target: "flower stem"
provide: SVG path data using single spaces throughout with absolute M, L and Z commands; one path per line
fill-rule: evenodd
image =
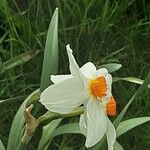
M 40 124 L 41 124 L 48 121 L 49 122 L 55 119 L 64 118 L 70 117 L 77 116 L 83 113 L 84 107 L 82 106 L 76 109 L 72 112 L 67 114 L 59 114 L 51 112 L 48 111 L 48 112 L 41 116 L 37 119 L 39 123 Z

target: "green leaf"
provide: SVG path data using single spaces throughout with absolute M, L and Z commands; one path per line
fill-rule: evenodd
M 90 150 L 98 150 L 102 149 L 103 150 L 107 150 L 107 140 L 105 135 L 95 146 L 89 149 Z
M 109 69 L 107 70 L 111 73 L 114 72 L 118 70 L 122 67 L 122 65 L 117 63 L 109 63 L 111 64 L 106 64 L 100 65 L 100 68 L 104 68 Z
M 118 141 L 117 140 L 114 144 L 114 150 L 124 150 L 124 148 L 120 145 Z
M 0 46 L 8 34 L 8 32 L 6 32 L 0 39 Z
M 115 82 L 118 81 L 122 80 L 127 81 L 132 83 L 141 84 L 142 85 L 144 81 L 144 80 L 138 78 L 132 77 L 118 78 L 120 77 L 114 77 L 113 81 Z M 150 84 L 149 83 L 148 88 L 150 88 Z
M 0 67 L 0 74 L 5 72 L 6 71 L 7 71 L 17 66 L 21 65 L 26 62 L 33 58 L 38 52 L 36 54 L 32 54 L 32 52 L 30 51 L 28 52 L 26 52 L 15 57 L 3 63 Z
M 82 134 L 79 127 L 79 123 L 71 123 L 61 126 L 55 130 L 52 136 L 54 137 L 62 134 L 73 133 L 78 134 Z
M 38 146 L 38 150 L 47 150 L 48 147 L 52 138 L 52 134 L 62 120 L 63 119 L 56 119 L 58 120 L 54 120 L 50 122 L 50 123 L 43 127 L 43 133 Z
M 139 79 L 134 77 L 126 77 L 124 78 L 120 78 L 123 80 L 127 81 L 138 84 L 143 84 L 144 80 Z
M 70 146 L 64 145 L 64 146 L 59 148 L 59 150 L 74 150 L 74 148 Z
M 22 96 L 20 96 L 9 98 L 10 99 L 0 100 L 0 104 L 5 103 L 10 103 L 18 101 L 21 102 L 28 96 L 24 95 Z
M 61 126 L 56 129 L 57 125 L 58 126 L 62 119 L 56 119 L 58 120 L 54 120 L 43 128 L 43 132 L 40 142 L 38 146 L 38 150 L 47 150 L 48 147 L 52 139 L 57 136 L 64 134 L 74 133 L 77 134 L 83 134 L 80 132 L 79 123 L 71 123 Z
M 138 126 L 149 121 L 150 121 L 150 117 L 138 117 L 140 118 L 135 118 L 123 121 L 120 123 L 116 131 L 117 133 L 117 137 L 118 137 L 125 133 L 133 128 Z
M 15 116 L 14 120 L 13 121 L 9 135 L 8 143 L 7 148 L 7 150 L 17 150 L 18 147 L 23 133 L 24 127 L 24 109 L 25 111 L 27 101 L 33 98 L 35 98 L 33 97 L 37 95 L 35 94 L 39 94 L 39 89 L 35 91 L 27 97 L 25 101 L 23 102 Z
M 1 140 L 0 141 L 0 150 L 5 150 L 4 146 Z
M 45 48 L 44 55 L 43 66 L 41 79 L 41 83 L 40 90 L 41 92 L 51 84 L 50 77 L 51 74 L 56 74 L 58 69 L 58 60 L 59 62 L 58 55 L 58 8 L 56 8 L 51 20 L 48 31 L 47 36 Z
M 138 98 L 138 97 L 149 84 L 150 82 L 150 73 L 149 73 L 146 78 L 142 85 L 140 87 L 130 100 L 121 112 L 115 120 L 113 124 L 114 124 L 115 127 L 118 127 L 119 124 L 123 118 L 128 109 L 132 102 Z

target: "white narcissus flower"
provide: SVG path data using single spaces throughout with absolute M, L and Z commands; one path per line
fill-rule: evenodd
M 45 89 L 41 94 L 40 98 L 40 102 L 50 111 L 62 114 L 66 114 L 71 112 L 78 107 L 83 104 L 85 108 L 84 114 L 81 114 L 79 123 L 81 131 L 86 137 L 85 147 L 91 147 L 100 141 L 105 134 L 106 134 L 108 146 L 108 150 L 113 150 L 113 145 L 116 139 L 116 132 L 114 127 L 110 120 L 108 119 L 107 115 L 115 116 L 116 112 L 116 103 L 111 93 L 112 76 L 108 73 L 107 69 L 103 68 L 97 70 L 94 64 L 90 62 L 87 63 L 80 68 L 76 62 L 71 50 L 69 44 L 65 47 L 67 48 L 67 53 L 69 58 L 70 68 L 71 75 L 51 75 L 51 79 L 54 84 Z

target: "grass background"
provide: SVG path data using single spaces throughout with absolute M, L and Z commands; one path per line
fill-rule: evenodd
M 11 1 L 1 0 L 0 3 L 0 100 L 9 100 L 5 103 L 0 103 L 0 137 L 5 145 L 6 145 L 11 124 L 15 113 L 26 96 L 39 87 L 41 74 L 44 48 L 48 26 L 55 7 L 59 8 L 59 53 L 60 58 L 59 67 L 59 74 L 68 73 L 68 61 L 65 48 L 66 44 L 70 43 L 78 63 L 81 67 L 86 61 L 91 61 L 95 63 L 97 67 L 102 64 L 113 62 L 121 63 L 123 66 L 120 70 L 113 74 L 113 76 L 122 77 L 132 76 L 144 79 L 146 76 L 150 68 L 149 60 L 150 60 L 149 50 L 150 46 L 150 2 L 147 0 L 78 0 L 75 1 L 71 0 L 43 0 L 45 1 L 35 0 L 26 1 L 20 0 L 15 0 Z M 119 142 L 123 145 L 124 149 L 131 150 L 150 150 L 150 124 L 147 123 L 120 137 Z M 138 89 L 139 85 L 133 84 L 122 81 L 114 83 L 113 88 L 113 92 L 118 104 L 118 113 L 124 107 L 127 102 Z M 125 118 L 125 119 L 140 116 L 150 116 L 150 94 L 148 89 L 131 106 Z M 74 149 L 83 146 L 84 140 L 80 143 L 74 143 L 75 139 L 78 139 L 78 136 L 73 135 L 69 143 L 64 142 L 65 148 L 70 144 L 73 148 L 68 149 Z M 58 149 L 57 144 L 61 144 L 62 136 L 54 141 L 52 146 Z M 59 149 L 63 149 L 61 145 Z

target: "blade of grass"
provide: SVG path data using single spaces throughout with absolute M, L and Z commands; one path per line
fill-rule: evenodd
M 43 64 L 42 74 L 41 79 L 41 83 L 40 90 L 41 92 L 51 84 L 50 77 L 51 74 L 56 74 L 58 69 L 58 8 L 56 8 L 51 20 L 48 31 L 47 36 L 45 48 Z
M 0 46 L 8 34 L 7 31 L 0 39 Z
M 17 66 L 21 65 L 26 62 L 33 58 L 38 52 L 36 54 L 32 54 L 32 52 L 30 51 L 28 52 L 26 52 L 15 57 L 3 63 L 0 67 L 0 74 L 4 73 L 4 72 L 9 70 Z
M 7 102 L 7 103 L 11 102 L 10 103 L 18 101 L 22 101 L 28 96 L 24 95 L 23 96 L 19 96 L 7 99 L 3 100 L 0 100 L 0 104 Z

